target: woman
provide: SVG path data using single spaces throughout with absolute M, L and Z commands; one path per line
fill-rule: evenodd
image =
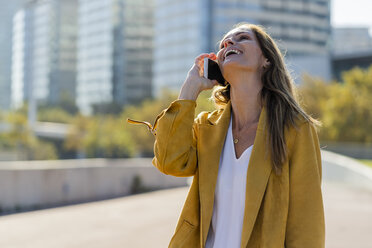
M 296 100 L 293 83 L 285 67 L 281 53 L 270 36 L 259 26 L 247 24 L 240 24 L 227 33 L 220 43 L 220 51 L 216 54 L 202 54 L 196 58 L 195 63 L 189 72 L 180 92 L 179 99 L 175 101 L 156 118 L 156 136 L 153 164 L 163 173 L 181 177 L 194 176 L 189 192 L 169 247 L 246 248 L 308 248 L 320 248 L 325 246 L 325 228 L 321 186 L 321 160 L 318 139 L 315 127 L 318 123 L 304 112 Z M 194 121 L 195 102 L 200 92 L 216 86 L 217 82 L 203 78 L 203 60 L 207 57 L 217 61 L 226 81 L 226 86 L 217 88 L 213 93 L 214 99 L 220 108 L 212 113 L 202 112 Z

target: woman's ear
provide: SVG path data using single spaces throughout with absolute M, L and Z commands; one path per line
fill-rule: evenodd
M 271 63 L 270 62 L 268 59 L 265 59 L 265 61 L 263 65 L 263 69 L 264 67 L 265 69 L 269 67 Z

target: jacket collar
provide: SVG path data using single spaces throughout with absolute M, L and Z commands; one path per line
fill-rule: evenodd
M 229 102 L 224 106 L 225 107 L 216 111 L 218 112 L 213 112 L 212 114 L 208 116 L 207 120 L 208 120 L 210 124 L 215 125 L 221 124 L 223 125 L 229 124 L 229 122 L 231 115 L 231 101 L 227 101 Z

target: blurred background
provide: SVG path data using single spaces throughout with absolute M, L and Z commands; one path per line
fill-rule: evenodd
M 204 52 L 216 52 L 219 40 L 235 23 L 248 22 L 263 25 L 279 44 L 285 56 L 287 65 L 302 94 L 303 106 L 315 117 L 325 124 L 320 133 L 321 140 L 328 148 L 361 159 L 372 159 L 371 143 L 372 105 L 369 101 L 372 93 L 371 71 L 372 57 L 371 19 L 368 10 L 372 8 L 370 1 L 364 0 L 349 1 L 343 0 L 219 0 L 182 1 L 150 0 L 50 0 L 28 1 L 1 1 L 0 19 L 0 108 L 0 160 L 32 160 L 51 159 L 152 157 L 152 138 L 144 128 L 127 126 L 123 123 L 127 117 L 153 122 L 157 114 L 175 98 L 196 56 Z M 214 109 L 213 104 L 206 100 L 211 93 L 206 91 L 201 98 L 197 111 Z
M 239 21 L 263 25 L 281 47 L 287 65 L 299 90 L 299 98 L 306 111 L 323 123 L 319 135 L 321 148 L 353 159 L 364 179 L 368 176 L 372 183 L 372 89 L 372 1 L 366 0 L 102 0 L 0 0 L 0 162 L 0 214 L 5 215 L 25 211 L 111 198 L 152 190 L 187 185 L 186 180 L 181 181 L 158 175 L 151 166 L 151 161 L 154 138 L 145 127 L 127 125 L 126 117 L 153 122 L 158 114 L 174 100 L 196 56 L 205 52 L 217 52 L 218 40 Z M 203 110 L 214 110 L 214 105 L 208 99 L 212 92 L 208 91 L 199 96 L 196 114 Z

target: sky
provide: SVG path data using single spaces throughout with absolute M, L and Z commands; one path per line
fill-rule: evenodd
M 370 33 L 372 36 L 372 0 L 331 0 L 331 22 L 333 26 L 338 27 L 351 27 L 360 26 L 369 27 Z

